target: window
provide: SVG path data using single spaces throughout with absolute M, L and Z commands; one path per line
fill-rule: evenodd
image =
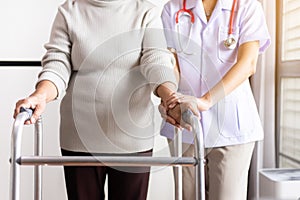
M 300 13 L 300 1 L 298 0 L 283 0 L 282 4 L 283 2 L 282 9 L 283 7 L 282 16 L 282 60 L 285 61 L 295 60 L 300 59 L 300 19 L 299 21 Z
M 277 162 L 278 167 L 287 168 L 300 168 L 300 0 L 278 0 L 278 26 L 277 45 L 278 49 L 277 56 L 277 96 L 278 100 L 277 105 Z

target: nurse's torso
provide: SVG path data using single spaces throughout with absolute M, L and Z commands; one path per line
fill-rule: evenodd
M 179 92 L 189 95 L 200 97 L 209 91 L 213 86 L 217 84 L 233 65 L 236 61 L 238 44 L 235 49 L 229 49 L 225 48 L 224 43 L 228 36 L 229 22 L 233 0 L 219 0 L 208 22 L 201 1 L 191 0 L 187 0 L 186 7 L 194 13 L 195 21 L 192 28 L 189 17 L 181 17 L 178 24 L 175 23 L 175 16 L 177 11 L 182 8 L 182 0 L 175 0 L 166 5 L 169 10 L 171 23 L 171 28 L 173 32 L 171 40 L 171 47 L 175 48 L 177 52 L 181 76 L 179 87 Z M 252 93 L 248 79 L 236 89 L 220 101 L 209 110 L 201 113 L 201 120 L 203 131 L 205 138 L 205 147 L 212 147 L 230 145 L 244 143 L 263 139 L 263 133 L 255 102 Z M 243 26 L 239 23 L 244 14 L 243 5 L 247 0 L 240 0 L 238 3 L 235 13 L 235 19 L 233 25 L 233 36 L 238 43 L 240 30 Z M 162 129 L 162 134 L 170 137 L 172 129 L 170 124 L 165 124 Z M 184 142 L 190 143 L 193 137 L 191 133 L 184 131 L 183 136 Z M 191 36 L 189 42 L 189 36 L 191 30 Z

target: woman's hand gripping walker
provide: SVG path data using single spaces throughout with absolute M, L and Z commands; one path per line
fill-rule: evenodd
M 15 111 L 15 119 L 11 136 L 11 156 L 10 163 L 11 161 L 10 174 L 10 191 L 9 196 L 10 194 L 9 200 L 20 200 L 20 169 L 21 149 L 22 135 L 24 124 L 30 124 L 33 122 L 31 121 L 34 111 L 35 110 L 27 108 L 21 107 L 20 106 L 19 111 Z M 36 120 L 34 120 L 35 125 L 34 144 L 35 142 L 34 149 L 34 156 L 42 156 L 42 122 L 40 117 Z M 42 166 L 36 165 L 34 167 L 34 199 L 42 199 L 42 180 L 41 182 L 42 176 Z

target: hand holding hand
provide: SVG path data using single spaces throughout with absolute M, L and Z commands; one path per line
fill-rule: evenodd
M 167 107 L 166 102 L 165 103 L 162 99 L 160 106 L 159 104 L 158 108 L 162 118 L 166 120 L 166 122 L 167 122 L 177 127 L 178 128 L 182 128 L 179 123 L 176 122 L 175 118 L 172 117 L 168 115 L 168 111 Z
M 172 117 L 177 122 L 175 123 L 180 124 L 181 127 L 185 128 L 190 131 L 192 130 L 192 129 L 191 125 L 185 122 L 182 118 L 182 113 L 186 111 L 187 110 L 191 110 L 195 116 L 200 117 L 199 112 L 197 108 L 197 107 L 194 106 L 196 105 L 190 102 L 183 102 L 181 103 L 179 105 L 179 103 L 173 108 L 168 110 L 168 116 Z
M 159 105 L 159 110 L 161 114 L 162 117 L 168 122 L 177 127 L 181 128 L 185 128 L 189 130 L 191 130 L 191 126 L 183 121 L 181 118 L 182 113 L 187 110 L 190 109 L 195 115 L 199 117 L 198 104 L 198 100 L 196 97 L 185 95 L 183 95 L 179 93 L 173 93 Z

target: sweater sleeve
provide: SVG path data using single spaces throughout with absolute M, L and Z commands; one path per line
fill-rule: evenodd
M 49 43 L 45 44 L 46 52 L 42 59 L 42 65 L 43 69 L 39 75 L 38 83 L 43 80 L 48 80 L 52 82 L 56 86 L 58 94 L 57 98 L 60 98 L 64 93 L 67 87 L 68 83 L 71 73 L 71 61 L 70 57 L 71 47 L 71 43 L 70 38 L 68 32 L 68 28 L 66 20 L 63 14 L 62 6 L 60 7 L 56 16 L 53 24 Z
M 156 91 L 156 88 L 161 84 L 167 82 L 172 82 L 177 88 L 177 84 L 174 72 L 174 68 L 175 60 L 173 54 L 167 49 L 166 40 L 165 40 L 163 28 L 160 16 L 159 8 L 155 7 L 150 10 L 147 13 L 144 20 L 146 20 L 146 27 L 144 36 L 143 41 L 141 63 L 141 72 L 148 81 L 152 86 L 153 91 Z

